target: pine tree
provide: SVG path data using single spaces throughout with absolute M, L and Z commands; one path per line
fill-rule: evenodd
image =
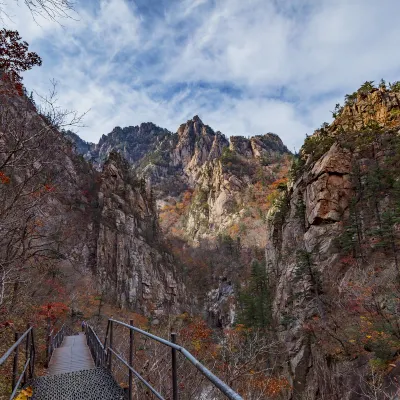
M 248 287 L 239 294 L 239 311 L 238 322 L 243 324 L 248 327 L 265 328 L 271 323 L 271 301 L 268 280 L 268 275 L 266 270 L 265 263 L 261 263 L 257 261 L 253 261 L 251 275 Z
M 320 274 L 313 260 L 313 254 L 305 250 L 298 250 L 296 254 L 296 259 L 295 280 L 308 280 L 311 284 L 309 293 L 308 291 L 303 293 L 303 297 L 307 298 L 311 295 L 316 300 L 318 309 L 321 317 L 324 318 L 325 315 L 320 295 L 322 292 L 322 282 Z

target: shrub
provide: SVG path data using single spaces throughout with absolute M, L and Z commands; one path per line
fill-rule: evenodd
M 389 86 L 390 90 L 395 91 L 400 91 L 400 81 L 396 81 L 392 83 L 389 83 Z
M 317 160 L 324 154 L 329 150 L 335 141 L 335 138 L 324 131 L 319 132 L 321 133 L 311 136 L 307 136 L 301 150 L 303 154 L 307 155 L 311 155 L 313 161 Z
M 230 149 L 229 147 L 225 147 L 223 150 L 220 160 L 223 165 L 227 165 L 230 161 L 232 163 L 236 161 L 236 156 L 235 152 Z
M 375 87 L 374 85 L 374 81 L 366 81 L 366 82 L 362 84 L 360 88 L 358 89 L 357 93 L 367 94 L 372 91 Z
M 357 92 L 353 92 L 352 94 L 346 94 L 345 97 L 345 105 L 349 106 L 354 104 L 356 102 L 357 98 Z

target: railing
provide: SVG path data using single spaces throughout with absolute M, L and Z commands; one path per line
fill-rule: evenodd
M 46 366 L 48 367 L 50 360 L 54 350 L 60 346 L 63 341 L 65 336 L 71 334 L 71 330 L 67 324 L 63 324 L 61 328 L 54 335 L 54 329 L 50 330 L 51 326 L 48 318 L 47 324 L 47 328 L 46 347 Z
M 227 385 L 204 366 L 189 352 L 184 348 L 176 344 L 176 334 L 171 332 L 171 341 L 166 340 L 133 326 L 133 320 L 128 324 L 109 318 L 106 332 L 104 344 L 102 344 L 92 327 L 88 325 L 86 327 L 87 341 L 97 367 L 98 366 L 106 367 L 111 371 L 112 368 L 113 356 L 117 359 L 128 369 L 129 375 L 129 395 L 128 400 L 133 399 L 133 375 L 148 388 L 158 400 L 166 400 L 163 396 L 133 368 L 134 338 L 134 333 L 136 332 L 171 348 L 171 359 L 172 373 L 171 375 L 173 400 L 178 400 L 179 395 L 179 391 L 177 371 L 177 352 L 179 352 L 191 363 L 217 388 L 229 399 L 238 400 L 243 400 L 241 396 L 234 391 Z M 113 348 L 113 325 L 116 324 L 129 329 L 130 334 L 129 343 L 129 361 L 124 360 Z
M 85 334 L 86 332 L 87 342 L 89 347 L 96 367 L 106 366 L 106 352 L 103 345 L 100 340 L 91 326 L 87 325 L 86 324 Z
M 36 350 L 34 340 L 34 331 L 32 326 L 28 325 L 27 329 L 22 335 L 15 331 L 15 342 L 5 353 L 0 359 L 0 366 L 14 353 L 12 376 L 12 393 L 9 400 L 13 399 L 19 388 L 22 382 L 23 386 L 27 381 L 34 378 L 34 370 Z M 18 377 L 19 357 L 19 348 L 23 343 L 25 340 L 25 361 L 23 369 L 20 375 Z

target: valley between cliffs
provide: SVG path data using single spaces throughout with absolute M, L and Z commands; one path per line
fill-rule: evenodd
M 393 399 L 398 390 L 400 342 L 399 318 L 400 288 L 399 228 L 400 220 L 400 93 L 397 86 L 376 88 L 364 85 L 335 110 L 335 119 L 307 137 L 298 155 L 290 153 L 277 134 L 269 133 L 247 137 L 226 135 L 213 129 L 195 116 L 172 132 L 149 123 L 123 128 L 117 127 L 96 144 L 83 141 L 76 133 L 55 128 L 26 96 L 5 96 L 0 108 L 1 183 L 1 314 L 17 326 L 30 314 L 39 325 L 47 312 L 56 325 L 66 319 L 87 318 L 101 329 L 108 314 L 133 319 L 138 326 L 165 336 L 171 329 L 179 332 L 181 342 L 248 399 Z M 20 145 L 28 140 L 34 145 Z

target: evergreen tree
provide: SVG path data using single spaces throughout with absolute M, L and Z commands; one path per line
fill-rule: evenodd
M 322 292 L 322 282 L 320 274 L 314 262 L 312 253 L 305 250 L 298 250 L 296 254 L 296 259 L 295 280 L 308 280 L 310 283 L 310 290 L 305 291 L 302 295 L 306 298 L 312 297 L 316 300 L 318 309 L 321 317 L 324 318 L 325 315 L 322 302 L 320 296 Z
M 375 88 L 374 83 L 374 81 L 366 81 L 366 82 L 362 84 L 358 91 L 364 94 L 367 94 Z
M 271 301 L 268 282 L 268 276 L 264 262 L 253 261 L 251 268 L 252 268 L 250 280 L 246 289 L 239 293 L 239 311 L 238 322 L 249 327 L 264 328 L 271 324 Z

